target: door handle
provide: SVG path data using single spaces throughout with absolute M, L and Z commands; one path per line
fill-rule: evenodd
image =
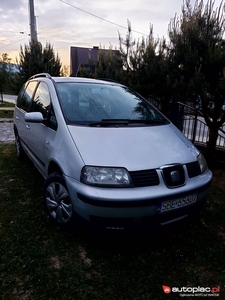
M 30 131 L 30 125 L 26 125 L 27 130 Z
M 16 120 L 19 121 L 19 117 L 17 116 L 16 115 Z

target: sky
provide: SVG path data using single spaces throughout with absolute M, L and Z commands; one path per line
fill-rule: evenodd
M 119 43 L 118 32 L 125 39 L 127 32 L 127 20 L 131 21 L 131 25 L 133 38 L 137 40 L 148 35 L 150 26 L 152 23 L 154 38 L 168 37 L 168 25 L 175 14 L 180 15 L 183 0 L 79 0 L 33 0 L 37 26 L 37 32 L 38 40 L 44 45 L 49 41 L 53 46 L 54 50 L 59 56 L 63 65 L 70 66 L 70 47 L 72 46 L 92 48 L 93 46 L 97 46 L 108 49 L 111 45 L 113 49 L 118 48 Z M 30 42 L 30 33 L 29 0 L 0 0 L 0 55 L 7 52 L 13 63 L 19 56 L 20 47 Z M 219 6 L 220 0 L 215 0 L 215 7 Z M 196 1 L 190 0 L 193 4 Z

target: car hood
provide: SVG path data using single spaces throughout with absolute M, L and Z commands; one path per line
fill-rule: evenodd
M 68 128 L 85 165 L 102 166 L 124 167 L 131 171 L 155 168 L 168 164 L 178 163 L 182 163 L 182 164 L 195 161 L 199 152 L 184 136 L 173 124 L 167 124 L 169 125 L 153 126 L 127 127 L 96 127 L 76 126 L 68 125 Z

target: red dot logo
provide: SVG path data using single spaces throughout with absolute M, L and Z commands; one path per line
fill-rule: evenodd
M 169 294 L 171 292 L 171 288 L 168 286 L 162 286 L 163 290 L 165 294 Z

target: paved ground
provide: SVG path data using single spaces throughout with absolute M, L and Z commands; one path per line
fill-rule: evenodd
M 0 119 L 0 142 L 14 141 L 15 139 L 13 129 L 13 122 L 8 122 L 6 119 L 3 123 L 2 119 Z
M 17 97 L 18 96 L 12 95 L 3 94 L 3 101 L 12 102 L 10 103 L 15 103 L 15 101 Z
M 15 140 L 13 129 L 13 121 L 12 119 L 0 118 L 0 142 L 10 142 Z M 3 98 L 3 100 L 8 102 L 15 103 L 16 96 L 10 95 L 5 95 L 4 93 Z M 11 108 L 7 108 L 7 109 L 11 110 L 15 109 L 12 107 Z M 6 108 L 1 107 L 0 108 L 0 109 L 4 109 Z

